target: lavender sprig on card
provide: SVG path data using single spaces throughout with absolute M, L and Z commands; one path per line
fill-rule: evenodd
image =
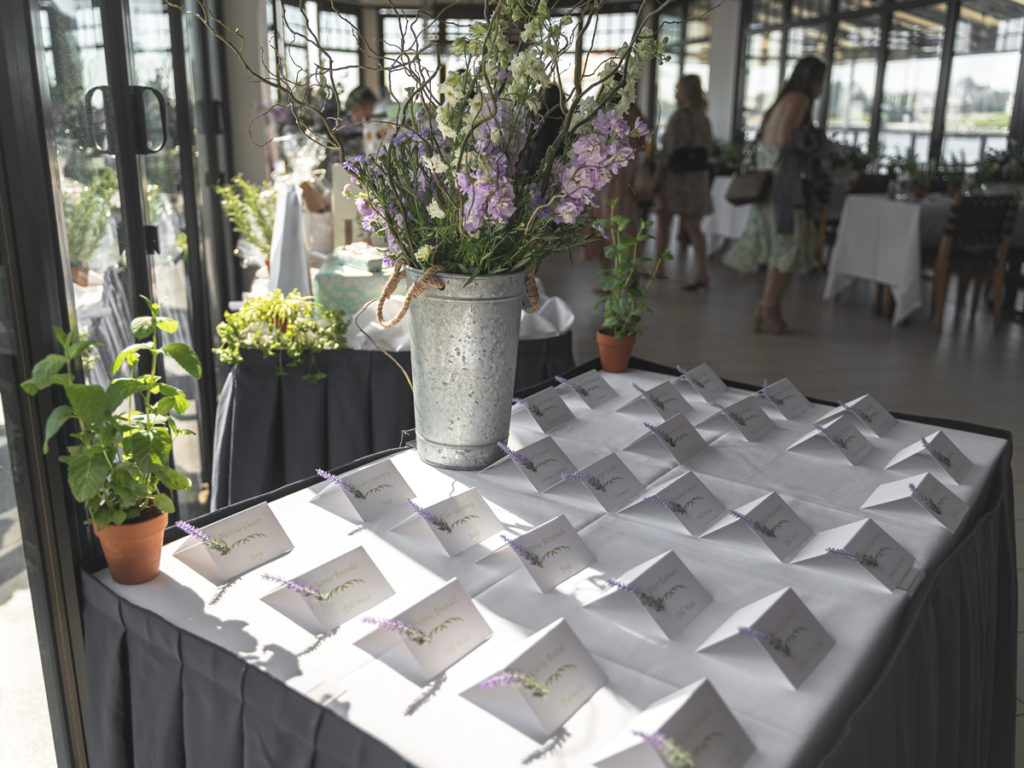
M 815 428 L 831 442 L 838 447 L 845 450 L 848 446 L 848 441 L 833 434 L 823 426 L 819 424 L 814 424 Z
M 375 625 L 388 631 L 394 632 L 419 645 L 424 645 L 430 642 L 430 636 L 417 627 L 406 622 L 396 619 L 382 619 L 374 617 L 363 617 L 363 622 Z
M 317 588 L 305 585 L 295 581 L 286 579 L 269 574 L 264 574 L 262 578 L 280 584 L 290 590 L 307 597 L 312 597 L 323 602 L 329 601 L 336 594 L 345 590 L 351 586 L 360 583 L 364 583 L 364 579 L 360 578 L 349 579 L 343 583 L 336 586 L 327 592 L 324 592 Z
M 604 483 L 596 477 L 586 472 L 581 471 L 574 473 L 562 473 L 560 477 L 564 480 L 576 480 L 584 483 L 598 492 L 602 493 L 607 491 L 607 487 L 618 478 L 614 478 L 606 483 Z
M 341 488 L 352 497 L 359 500 L 365 500 L 366 496 L 364 493 L 344 479 L 321 469 L 315 469 L 316 474 Z
M 631 384 L 641 396 L 645 400 L 658 411 L 662 411 L 666 403 L 653 395 L 648 391 L 644 389 L 634 382 Z
M 531 403 L 524 399 L 516 397 L 513 397 L 513 402 L 520 404 L 527 408 L 530 414 L 536 418 L 543 417 L 544 411 L 534 404 Z
M 925 438 L 921 438 L 921 443 L 928 453 L 942 466 L 947 469 L 951 466 L 951 460 L 937 450 L 931 445 L 928 442 Z
M 862 552 L 857 552 L 839 548 L 827 547 L 825 552 L 856 561 L 865 566 L 872 567 L 877 567 L 879 564 L 876 557 Z
M 222 540 L 211 536 L 195 526 L 189 523 L 182 521 L 178 521 L 174 525 L 190 536 L 200 541 L 206 546 L 222 555 L 227 555 L 231 551 L 232 547 Z
M 705 384 L 696 377 L 691 375 L 688 371 L 677 364 L 676 368 L 686 381 L 687 381 L 692 385 L 700 389 L 705 389 Z
M 421 507 L 415 503 L 410 499 L 406 499 L 409 505 L 416 514 L 439 530 L 445 533 L 451 533 L 452 529 L 446 520 L 435 513 Z
M 686 507 L 677 502 L 658 495 L 651 496 L 643 497 L 643 501 L 656 503 L 664 507 L 676 515 L 681 515 L 686 513 Z
M 670 738 L 661 732 L 657 732 L 649 734 L 635 729 L 632 733 L 655 748 L 666 764 L 672 768 L 695 768 L 695 764 L 690 754 L 681 748 Z
M 497 446 L 511 459 L 518 465 L 529 472 L 537 473 L 537 468 L 534 462 L 520 452 L 509 448 L 503 441 L 498 441 Z
M 763 387 L 758 392 L 759 395 L 769 400 L 774 405 L 780 408 L 785 405 L 786 401 L 794 396 L 792 393 L 781 397 L 776 396 L 771 394 L 768 388 L 768 382 L 766 377 L 763 381 Z
M 747 635 L 755 638 L 787 656 L 791 655 L 791 650 L 788 644 L 774 634 L 754 627 L 741 626 L 736 629 L 740 634 Z
M 748 418 L 717 403 L 710 403 L 729 419 L 740 426 L 746 426 L 748 422 L 754 418 L 753 416 Z
M 644 421 L 644 426 L 650 430 L 651 432 L 665 443 L 671 447 L 676 447 L 678 441 L 658 426 L 645 422 Z
M 570 387 L 569 388 L 581 397 L 585 398 L 590 394 L 590 390 L 574 382 L 568 380 L 563 377 L 556 375 L 554 378 L 557 383 Z
M 501 537 L 518 556 L 525 562 L 539 568 L 543 568 L 543 562 L 538 556 L 524 546 L 502 534 Z
M 913 499 L 922 505 L 931 512 L 936 515 L 943 515 L 940 505 L 925 494 L 913 483 L 908 484 Z
M 510 670 L 505 670 L 483 681 L 478 685 L 482 689 L 489 689 L 517 685 L 535 697 L 541 698 L 547 695 L 549 691 L 548 687 L 529 674 Z
M 736 518 L 754 530 L 769 538 L 775 538 L 776 534 L 774 529 L 770 528 L 759 522 L 733 509 L 728 509 L 729 514 Z
M 866 423 L 871 424 L 873 420 L 871 415 L 862 409 L 855 406 L 851 406 L 844 402 L 840 401 L 840 406 L 846 411 L 861 419 Z
M 657 612 L 661 612 L 665 610 L 665 606 L 664 599 L 655 597 L 638 590 L 629 584 L 613 579 L 607 579 L 607 584 L 617 589 L 625 592 L 631 595 L 639 601 L 644 606 Z

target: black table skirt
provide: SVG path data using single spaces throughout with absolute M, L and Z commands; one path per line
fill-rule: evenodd
M 808 755 L 807 764 L 827 768 L 935 768 L 1013 768 L 1014 757 L 1018 609 L 1010 432 L 962 423 L 895 414 L 900 418 L 1007 439 L 1008 443 L 964 527 L 962 540 L 915 592 L 900 623 L 892 653 L 826 754 Z M 104 768 L 207 766 L 228 768 L 260 766 L 298 768 L 406 768 L 409 764 L 386 746 L 256 667 L 168 622 L 160 616 L 122 600 L 88 572 L 83 572 L 83 614 L 86 642 L 90 764 Z M 266 500 L 277 499 L 320 480 L 315 475 L 266 495 Z M 203 517 L 201 525 L 231 514 L 250 504 L 246 501 Z M 668 373 L 672 370 L 633 359 L 632 367 Z M 373 455 L 334 470 L 340 473 L 380 457 Z M 182 535 L 174 528 L 167 530 L 167 541 Z
M 376 452 L 401 445 L 403 432 L 414 428 L 413 396 L 404 376 L 392 360 L 379 351 L 340 350 L 316 355 L 316 365 L 328 376 L 315 384 L 304 380 L 308 365 L 287 368 L 284 376 L 277 375 L 278 360 L 250 351 L 229 373 L 217 404 L 211 486 L 211 509 L 215 510 L 242 500 L 249 499 L 310 475 L 315 468 L 338 466 Z M 514 390 L 519 391 L 574 367 L 571 332 L 554 338 L 520 341 Z M 407 372 L 411 369 L 409 352 L 391 353 Z

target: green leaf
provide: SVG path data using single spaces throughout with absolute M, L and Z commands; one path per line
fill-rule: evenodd
M 137 394 L 143 392 L 148 388 L 146 384 L 135 379 L 127 378 L 119 378 L 112 381 L 107 390 L 106 395 L 106 405 L 108 412 L 112 412 L 123 403 L 125 399 L 131 395 Z
M 190 375 L 195 378 L 200 378 L 202 372 L 200 363 L 197 355 L 188 345 L 176 342 L 165 345 L 161 350 L 173 359 Z
M 150 348 L 150 345 L 138 343 L 130 345 L 122 350 L 117 356 L 111 368 L 111 374 L 115 376 L 123 364 L 127 363 L 130 368 L 138 363 L 139 355 L 140 351 Z
M 175 510 L 173 500 L 166 494 L 162 493 L 154 494 L 153 501 L 154 505 L 160 510 L 172 515 Z
M 183 474 L 169 467 L 162 467 L 155 470 L 155 474 L 157 474 L 163 484 L 170 490 L 186 490 L 190 488 L 192 484 L 190 479 Z
M 109 468 L 105 456 L 101 450 L 82 452 L 67 458 L 69 486 L 75 499 L 83 502 L 98 494 L 106 480 Z
M 161 316 L 155 317 L 157 328 L 162 331 L 169 334 L 173 333 L 178 329 L 179 325 L 178 321 L 172 318 Z
M 106 404 L 106 394 L 102 386 L 94 385 L 73 384 L 66 387 L 67 396 L 76 415 L 86 424 L 94 424 L 104 420 L 109 414 Z
M 45 425 L 44 440 L 44 453 L 48 452 L 48 442 L 74 414 L 70 406 L 66 405 L 60 405 L 51 412 Z
M 130 325 L 131 331 L 134 337 L 139 340 L 151 339 L 155 333 L 157 328 L 157 322 L 155 318 L 151 316 L 137 317 L 132 319 Z
M 21 384 L 24 391 L 33 396 L 39 391 L 48 387 L 60 381 L 60 372 L 66 362 L 66 358 L 58 354 L 48 354 L 33 366 L 31 377 Z

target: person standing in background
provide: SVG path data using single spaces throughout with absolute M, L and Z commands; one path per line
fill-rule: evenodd
M 656 252 L 660 253 L 667 248 L 672 217 L 679 215 L 681 228 L 693 246 L 695 259 L 695 273 L 692 280 L 683 286 L 685 290 L 707 289 L 708 285 L 708 261 L 705 238 L 700 227 L 701 218 L 712 211 L 708 159 L 712 146 L 712 131 L 705 112 L 707 104 L 699 77 L 695 75 L 685 75 L 676 87 L 677 110 L 671 117 L 662 138 L 662 147 L 655 178 L 658 217 L 657 221 Z

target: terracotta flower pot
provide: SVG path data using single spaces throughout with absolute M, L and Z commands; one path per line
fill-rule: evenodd
M 74 284 L 84 287 L 89 286 L 89 277 L 90 271 L 89 266 L 80 266 L 72 265 L 71 270 L 72 280 Z
M 602 369 L 608 372 L 617 373 L 626 371 L 629 365 L 630 356 L 636 341 L 636 336 L 632 335 L 617 339 L 611 333 L 601 329 L 596 334 L 601 364 Z
M 110 524 L 99 530 L 93 525 L 94 532 L 99 539 L 113 579 L 120 584 L 131 585 L 144 583 L 154 578 L 159 571 L 161 550 L 168 517 L 167 513 L 161 512 L 158 516 L 141 521 L 117 525 Z

